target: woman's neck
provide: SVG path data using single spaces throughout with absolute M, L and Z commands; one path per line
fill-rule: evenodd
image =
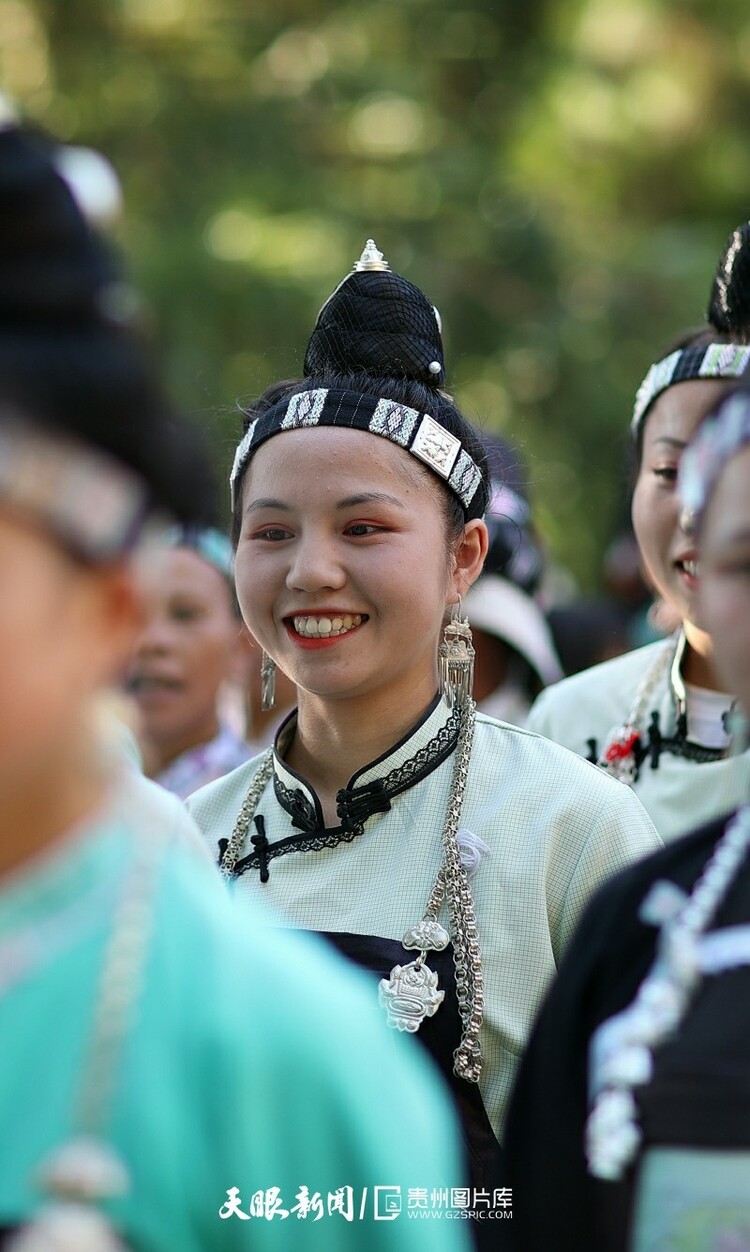
M 218 716 L 214 713 L 203 722 L 180 735 L 167 738 L 151 737 L 146 731 L 138 736 L 144 771 L 149 778 L 156 779 L 176 760 L 183 754 L 208 744 L 219 735 L 220 727 Z
M 0 841 L 0 877 L 20 868 L 57 842 L 99 807 L 103 800 L 113 771 L 112 761 L 102 749 L 89 728 L 78 728 L 63 743 L 36 760 L 27 770 L 16 770 L 11 778 L 0 773 L 0 809 L 3 815 L 3 837 Z
M 424 714 L 434 699 L 437 688 L 437 675 L 432 673 L 404 688 L 403 683 L 395 690 L 382 691 L 362 697 L 337 700 L 325 699 L 300 691 L 296 734 L 287 754 L 288 763 L 314 787 L 326 811 L 326 797 L 333 801 L 337 790 L 343 787 L 356 772 L 385 753 L 409 732 Z
M 681 669 L 683 680 L 691 685 L 713 691 L 723 691 L 724 687 L 719 679 L 713 663 L 713 642 L 710 635 L 700 629 L 693 623 L 687 620 L 682 623 L 687 643 Z

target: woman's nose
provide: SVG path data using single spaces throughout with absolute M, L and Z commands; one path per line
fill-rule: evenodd
M 146 621 L 136 646 L 136 655 L 145 656 L 169 652 L 172 642 L 172 633 L 167 619 L 162 614 L 155 614 Z
M 340 588 L 345 582 L 345 575 L 340 562 L 335 545 L 319 535 L 311 535 L 307 537 L 300 537 L 294 546 L 293 558 L 287 578 L 289 588 L 312 592 L 328 588 Z

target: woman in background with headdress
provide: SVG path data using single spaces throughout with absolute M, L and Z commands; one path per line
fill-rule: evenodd
M 146 773 L 161 786 L 184 799 L 195 790 L 234 769 L 252 755 L 248 745 L 226 719 L 222 707 L 232 680 L 238 680 L 247 643 L 241 638 L 246 632 L 237 612 L 233 581 L 233 551 L 226 536 L 211 526 L 184 526 L 165 531 L 151 547 L 141 566 L 146 618 L 128 674 L 127 688 L 137 709 L 137 735 Z
M 743 808 L 720 816 L 624 873 L 601 891 L 588 910 L 542 1013 L 522 1066 L 508 1124 L 508 1155 L 515 1200 L 512 1247 L 525 1252 L 631 1252 L 682 1247 L 701 1252 L 744 1252 L 750 1243 L 750 813 L 745 794 Z M 685 530 L 699 546 L 701 576 L 695 617 L 712 635 L 719 678 L 738 695 L 745 716 L 750 709 L 750 393 L 745 390 L 725 399 L 682 457 L 680 477 Z
M 734 379 L 748 370 L 750 351 L 750 223 L 734 232 L 722 257 L 712 291 L 707 329 L 687 335 L 671 353 L 650 368 L 637 394 L 631 428 L 638 462 L 632 509 L 635 534 L 648 575 L 670 614 L 683 623 L 675 636 L 597 665 L 543 692 L 530 712 L 529 728 L 590 759 L 633 787 L 665 841 L 681 834 L 697 820 L 705 819 L 740 803 L 750 786 L 750 755 L 733 742 L 732 715 L 735 695 L 722 689 L 711 634 L 696 623 L 695 608 L 700 578 L 694 538 L 681 527 L 676 482 L 680 455 L 705 415 Z
M 459 604 L 480 572 L 487 546 L 488 478 L 482 444 L 442 387 L 445 370 L 438 315 L 420 289 L 391 272 L 370 240 L 359 263 L 322 308 L 307 348 L 304 381 L 275 386 L 251 409 L 232 469 L 237 594 L 246 623 L 266 652 L 267 702 L 271 700 L 275 664 L 297 683 L 300 706 L 279 729 L 273 750 L 191 797 L 189 806 L 238 898 L 250 908 L 267 899 L 296 927 L 324 932 L 340 950 L 380 976 L 379 997 L 391 1026 L 424 1039 L 451 1083 L 462 1113 L 477 1188 L 497 1181 L 497 1148 L 508 1090 L 537 1006 L 587 896 L 619 866 L 659 844 L 637 799 L 550 743 L 477 714 L 471 695 L 471 641 Z
M 394 1049 L 374 1007 L 344 964 L 291 936 L 273 940 L 231 908 L 216 874 L 170 836 L 148 785 L 103 744 L 90 705 L 121 672 L 141 624 L 134 550 L 165 511 L 184 525 L 200 520 L 209 482 L 190 429 L 173 420 L 131 328 L 121 323 L 123 284 L 112 258 L 87 223 L 67 179 L 70 152 L 19 127 L 0 99 L 0 944 L 0 1244 L 5 1252 L 125 1252 L 213 1252 L 265 1249 L 409 1251 L 423 1244 L 413 1224 L 355 1220 L 351 1207 L 377 1182 L 412 1185 L 414 1161 L 433 1186 L 450 1187 L 459 1176 L 451 1124 L 432 1080 L 410 1052 Z M 447 1221 L 429 1234 L 444 1252 L 463 1252 L 462 1233 Z M 380 1115 L 388 1098 L 399 1110 L 398 1124 Z

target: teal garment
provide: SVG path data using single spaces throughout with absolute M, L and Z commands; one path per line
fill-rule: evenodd
M 284 1249 L 462 1252 L 466 1246 L 463 1222 L 408 1220 L 407 1189 L 456 1187 L 461 1181 L 454 1126 L 427 1062 L 386 1026 L 356 974 L 309 938 L 261 926 L 231 902 L 219 878 L 188 850 L 164 839 L 144 988 L 117 1075 L 108 1140 L 126 1161 L 133 1179 L 132 1193 L 110 1209 L 128 1245 L 139 1252 L 212 1252 Z M 28 1221 L 40 1205 L 33 1177 L 41 1160 L 71 1135 L 76 1090 L 81 1078 L 105 944 L 111 932 L 113 911 L 136 849 L 139 808 L 125 785 L 96 822 L 59 844 L 49 855 L 0 883 L 0 1228 Z M 246 1214 L 275 1187 L 288 1218 L 218 1216 L 233 1187 Z M 403 1214 L 391 1222 L 371 1219 L 374 1187 L 401 1187 Z M 319 1221 L 290 1212 L 306 1188 L 320 1194 L 325 1213 Z M 353 1219 L 328 1211 L 328 1195 L 343 1187 L 352 1187 Z M 365 1221 L 359 1218 L 362 1193 L 367 1188 Z

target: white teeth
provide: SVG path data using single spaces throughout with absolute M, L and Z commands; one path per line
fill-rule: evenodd
M 298 616 L 293 617 L 294 627 L 297 633 L 304 637 L 314 638 L 321 637 L 333 637 L 342 634 L 362 624 L 363 619 L 362 615 L 344 615 L 332 619 L 328 617 Z
M 685 571 L 688 575 L 694 578 L 698 578 L 699 569 L 698 562 L 691 560 L 684 560 L 682 564 Z

